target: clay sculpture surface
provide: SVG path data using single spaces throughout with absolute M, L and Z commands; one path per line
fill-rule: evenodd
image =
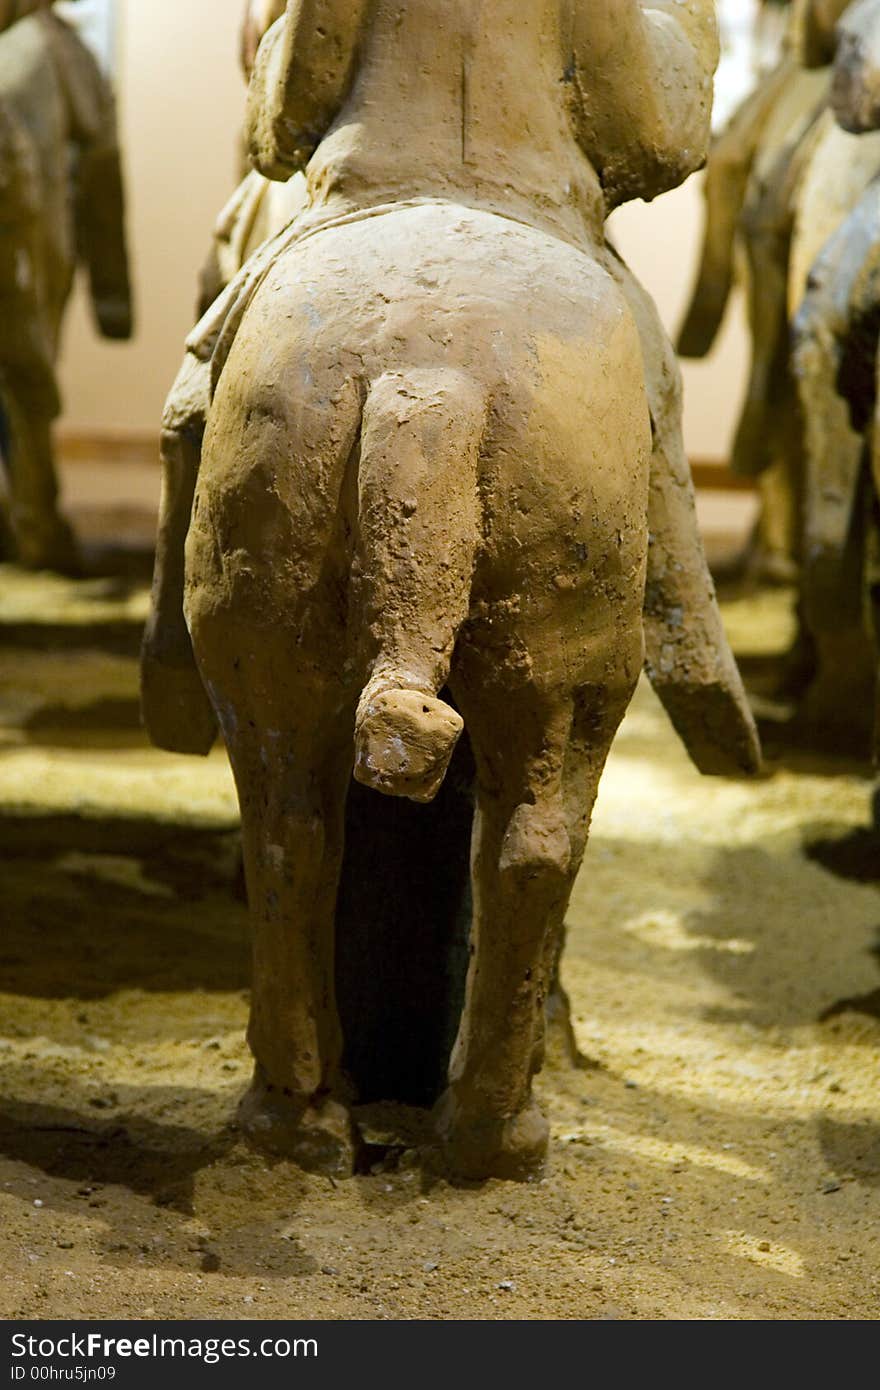
M 644 660 L 697 761 L 709 771 L 755 768 L 758 740 L 723 633 L 693 517 L 693 494 L 680 442 L 678 377 L 652 306 L 603 241 L 609 207 L 677 184 L 704 158 L 716 47 L 712 4 L 567 3 L 460 0 L 292 0 L 259 49 L 250 89 L 250 141 L 258 171 L 283 181 L 305 167 L 309 199 L 300 217 L 252 258 L 197 331 L 166 415 L 166 490 L 144 675 L 144 713 L 155 741 L 182 751 L 205 752 L 220 721 L 239 789 L 255 952 L 250 1042 L 258 1065 L 241 1117 L 251 1134 L 311 1166 L 350 1171 L 354 1142 L 337 995 L 336 916 L 351 773 L 369 792 L 426 803 L 437 794 L 464 728 L 475 760 L 470 957 L 466 996 L 435 1126 L 449 1168 L 466 1176 L 528 1176 L 543 1162 L 548 1128 L 530 1093 L 541 1060 L 544 1007 L 601 770 Z
M 74 539 L 58 508 L 51 425 L 60 407 L 54 369 L 63 317 L 77 264 L 87 267 L 96 322 L 103 336 L 122 339 L 131 333 L 131 301 L 124 230 L 122 182 L 113 97 L 106 79 L 74 30 L 53 13 L 49 0 L 6 0 L 0 7 L 0 139 L 3 147 L 0 234 L 0 293 L 3 297 L 5 330 L 0 355 L 0 426 L 9 493 L 8 549 L 25 566 L 67 568 L 76 563 Z

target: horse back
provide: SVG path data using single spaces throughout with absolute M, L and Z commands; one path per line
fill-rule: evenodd
M 560 535 L 564 535 L 577 578 L 559 580 L 575 590 L 588 571 L 629 572 L 638 561 L 629 555 L 630 536 L 637 551 L 644 533 L 650 432 L 635 326 L 618 288 L 597 262 L 576 248 L 511 221 L 458 206 L 436 204 L 400 210 L 327 230 L 290 249 L 273 268 L 245 317 L 215 394 L 203 467 L 204 481 L 234 521 L 235 508 L 249 511 L 254 499 L 274 495 L 293 522 L 284 532 L 321 551 L 356 525 L 356 416 L 374 383 L 389 373 L 457 372 L 473 381 L 489 403 L 479 468 L 487 553 L 496 557 L 489 567 L 513 587 L 521 583 L 519 556 L 528 555 L 550 584 L 559 574 Z

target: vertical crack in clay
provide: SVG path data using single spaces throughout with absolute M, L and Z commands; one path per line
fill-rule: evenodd
M 461 65 L 461 155 L 462 163 L 466 164 L 468 160 L 468 122 L 469 88 L 470 77 L 469 70 L 469 57 L 467 49 L 467 39 L 464 38 Z
M 461 107 L 461 157 L 463 165 L 470 163 L 470 120 L 472 56 L 475 49 L 476 37 L 480 30 L 482 10 L 482 0 L 475 0 L 470 11 L 463 19 L 462 32 L 461 81 L 460 85 Z

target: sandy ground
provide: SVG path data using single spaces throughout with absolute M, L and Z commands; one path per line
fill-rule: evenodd
M 766 778 L 750 784 L 702 781 L 691 769 L 649 690 L 641 689 L 619 738 L 602 790 L 590 851 L 571 909 L 566 974 L 587 1069 L 547 1071 L 539 1087 L 554 1128 L 553 1159 L 543 1181 L 458 1189 L 426 1176 L 411 1158 L 337 1185 L 249 1153 L 229 1123 L 250 1071 L 243 1039 L 248 981 L 245 912 L 237 891 L 236 803 L 223 754 L 192 763 L 150 751 L 138 729 L 135 654 L 146 598 L 143 581 L 29 579 L 0 568 L 0 1060 L 0 1317 L 620 1318 L 627 1319 L 875 1318 L 880 1312 L 877 1234 L 880 1211 L 880 980 L 876 953 L 880 920 L 880 839 L 870 830 L 872 785 L 841 766 L 772 763 Z M 785 594 L 735 602 L 727 613 L 737 645 L 757 656 L 784 643 L 788 620 Z

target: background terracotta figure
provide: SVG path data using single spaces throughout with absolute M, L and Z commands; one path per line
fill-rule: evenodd
M 707 351 L 719 327 L 731 281 L 735 247 L 742 246 L 753 346 L 750 380 L 733 450 L 733 468 L 758 478 L 763 508 L 751 562 L 757 575 L 799 585 L 799 634 L 782 679 L 782 693 L 797 696 L 797 737 L 822 747 L 865 755 L 870 741 L 874 655 L 866 635 L 853 574 L 863 541 L 851 502 L 864 447 L 827 372 L 827 355 L 807 326 L 826 315 L 815 279 L 817 258 L 831 237 L 837 264 L 845 244 L 838 232 L 880 170 L 880 135 L 855 137 L 838 126 L 831 108 L 832 74 L 828 64 L 840 15 L 860 9 L 837 0 L 821 3 L 804 0 L 793 13 L 788 51 L 777 69 L 746 103 L 713 147 L 707 180 L 707 227 L 701 271 L 680 339 L 681 350 L 696 356 Z M 852 704 L 843 696 L 842 682 L 859 694 Z M 799 343 L 796 369 L 792 353 L 792 325 Z M 835 462 L 832 470 L 827 453 L 832 440 Z M 828 290 L 828 266 L 821 275 Z M 865 236 L 852 225 L 856 241 Z
M 789 352 L 789 277 L 796 191 L 815 147 L 817 123 L 828 102 L 828 69 L 812 70 L 806 66 L 806 0 L 793 5 L 783 57 L 712 144 L 705 183 L 706 221 L 700 270 L 679 338 L 679 350 L 684 356 L 703 357 L 709 352 L 721 326 L 737 264 L 744 274 L 752 350 L 750 375 L 730 461 L 734 470 L 757 478 L 763 505 L 750 563 L 765 579 L 790 581 L 796 579 L 800 556 L 800 518 L 802 440 Z M 816 21 L 813 44 L 818 42 L 819 25 Z
M 818 67 L 833 62 L 837 45 L 836 27 L 848 8 L 852 8 L 850 0 L 805 0 L 803 27 L 804 37 L 804 55 L 807 66 Z
M 872 0 L 857 0 L 845 14 L 845 22 L 840 24 L 837 31 L 838 47 L 835 62 L 832 89 L 832 102 L 837 119 L 845 130 L 858 134 L 877 129 L 880 124 L 880 35 L 878 31 L 876 7 Z
M 113 98 L 108 83 L 75 32 L 45 5 L 28 0 L 9 1 L 0 14 L 0 124 L 9 161 L 2 191 L 3 285 L 7 329 L 0 352 L 0 405 L 3 453 L 9 488 L 11 543 L 16 556 L 25 566 L 67 568 L 76 562 L 72 533 L 58 511 L 51 427 L 59 408 L 54 368 L 63 315 L 78 263 L 87 268 L 97 326 L 104 336 L 123 339 L 131 333 L 131 300 L 124 232 L 122 183 Z
M 876 745 L 877 620 L 878 534 L 876 470 L 871 467 L 872 451 L 876 451 L 877 346 L 880 327 L 880 158 L 875 157 L 876 177 L 816 260 L 794 329 L 794 360 L 806 423 L 807 461 L 805 509 L 804 613 L 818 646 L 820 659 L 816 679 L 807 694 L 804 713 L 817 732 L 842 731 L 864 752 Z M 880 5 L 872 0 L 852 6 L 842 22 L 840 48 L 834 71 L 833 102 L 836 116 L 852 135 L 880 127 L 880 109 L 875 96 L 880 87 Z M 877 135 L 860 134 L 860 142 L 875 148 Z
M 370 503 L 368 460 L 361 454 L 360 500 L 352 531 L 359 531 L 360 554 L 356 555 L 351 598 L 366 617 L 361 641 L 366 645 L 352 653 L 352 664 L 367 673 L 373 672 L 359 706 L 359 776 L 384 789 L 418 797 L 431 794 L 440 778 L 446 758 L 462 725 L 456 714 L 436 699 L 436 692 L 444 685 L 453 651 L 461 649 L 461 635 L 456 632 L 455 606 L 466 629 L 472 619 L 471 569 L 478 549 L 473 526 L 477 523 L 461 514 L 462 483 L 477 465 L 471 447 L 451 436 L 448 457 L 440 451 L 442 435 L 433 444 L 438 475 L 431 487 L 439 485 L 435 497 L 426 481 L 408 467 L 399 474 L 391 456 L 383 463 L 381 445 L 377 447 L 375 486 L 378 488 L 376 505 Z M 537 165 L 534 151 L 523 140 L 518 125 L 512 122 L 511 128 L 503 131 L 500 143 L 479 115 L 494 98 L 494 85 L 482 71 L 475 91 L 475 118 L 472 130 L 477 145 L 462 174 L 460 154 L 463 133 L 470 139 L 470 130 L 462 132 L 460 98 L 455 112 L 450 108 L 447 116 L 442 101 L 436 113 L 441 124 L 428 128 L 423 138 L 445 145 L 444 120 L 458 133 L 458 160 L 448 160 L 444 151 L 394 149 L 395 140 L 400 144 L 402 129 L 396 129 L 396 111 L 407 69 L 406 46 L 414 46 L 414 52 L 426 43 L 425 16 L 420 6 L 413 5 L 400 25 L 385 32 L 389 20 L 381 4 L 371 16 L 370 58 L 361 68 L 357 90 L 373 87 L 367 109 L 355 111 L 346 123 L 344 108 L 335 129 L 342 134 L 335 148 L 333 135 L 319 150 L 308 171 L 311 185 L 311 211 L 288 236 L 289 251 L 279 248 L 285 257 L 298 255 L 298 247 L 308 242 L 320 263 L 322 252 L 329 254 L 332 277 L 333 245 L 329 226 L 321 231 L 329 218 L 333 222 L 354 216 L 358 228 L 356 244 L 350 250 L 357 260 L 356 248 L 371 254 L 372 219 L 363 217 L 363 211 L 371 206 L 400 202 L 409 191 L 426 201 L 432 217 L 440 195 L 454 196 L 456 202 L 523 213 L 522 221 L 550 222 L 550 231 L 562 234 L 566 242 L 574 240 L 589 248 L 593 258 L 612 266 L 600 233 L 605 210 L 594 172 L 582 162 L 579 164 L 571 137 L 565 136 L 559 113 L 548 121 L 550 107 L 545 105 L 543 138 L 550 141 Z M 263 1003 L 257 1003 L 252 1037 L 259 1058 L 258 1080 L 247 1113 L 252 1126 L 277 1131 L 277 1139 L 302 1151 L 310 1137 L 321 1139 L 343 1160 L 345 1122 L 337 1107 L 317 1106 L 318 1097 L 325 1083 L 333 1091 L 339 1067 L 339 1031 L 333 1027 L 332 1013 L 308 1025 L 299 1010 L 310 1008 L 305 994 L 299 1001 L 288 999 L 283 1009 L 289 1025 L 278 1014 L 278 1006 L 263 995 L 264 986 L 270 986 L 266 966 L 280 947 L 296 952 L 307 947 L 311 932 L 312 949 L 319 950 L 324 961 L 324 989 L 328 985 L 327 968 L 332 969 L 333 907 L 340 846 L 337 837 L 333 844 L 326 844 L 329 831 L 324 825 L 324 847 L 311 869 L 326 883 L 326 893 L 319 901 L 313 893 L 304 919 L 302 901 L 298 905 L 285 892 L 286 902 L 279 907 L 279 928 L 257 928 L 257 992 Z M 661 110 L 661 120 L 649 135 L 641 115 L 642 126 L 631 121 L 617 128 L 623 134 L 615 147 L 608 128 L 600 132 L 585 122 L 580 130 L 582 140 L 588 145 L 601 137 L 609 143 L 596 162 L 602 168 L 610 197 L 615 200 L 639 192 L 638 140 L 643 140 L 642 189 L 647 195 L 659 191 L 665 180 L 673 182 L 687 172 L 682 162 L 681 132 L 690 130 L 696 137 L 688 147 L 697 158 L 705 138 L 709 102 L 708 78 L 711 71 L 714 40 L 710 9 L 687 16 L 692 38 L 699 43 L 696 56 L 679 31 L 661 25 L 659 51 L 653 51 L 647 37 L 651 36 L 637 6 L 627 11 L 627 23 L 631 26 L 622 35 L 612 25 L 610 12 L 586 19 L 581 12 L 567 17 L 579 25 L 593 24 L 592 43 L 579 51 L 594 54 L 603 51 L 607 60 L 598 78 L 594 69 L 592 79 L 607 98 L 611 72 L 623 86 L 623 55 L 637 56 L 646 84 L 641 93 L 651 123 L 657 115 L 659 63 L 682 62 L 692 76 L 678 91 L 679 112 Z M 254 137 L 265 166 L 277 174 L 289 174 L 290 166 L 307 158 L 311 151 L 300 146 L 301 136 L 296 133 L 300 109 L 310 112 L 308 130 L 319 130 L 335 114 L 334 102 L 343 102 L 347 75 L 321 67 L 321 55 L 310 48 L 310 26 L 298 31 L 297 24 L 304 23 L 304 12 L 298 6 L 290 6 L 287 25 L 277 27 L 258 65 L 258 83 L 254 100 Z M 746 712 L 732 660 L 722 640 L 714 650 L 709 640 L 715 632 L 695 630 L 682 620 L 682 608 L 675 623 L 671 612 L 663 613 L 663 589 L 659 584 L 656 594 L 654 636 L 667 628 L 666 649 L 658 642 L 658 656 L 662 659 L 656 673 L 661 688 L 666 678 L 671 686 L 677 676 L 679 687 L 695 692 L 715 689 L 721 695 L 716 707 L 703 703 L 700 739 L 693 740 L 707 762 L 713 757 L 727 765 L 751 766 L 756 756 L 753 727 Z M 547 905 L 537 902 L 532 913 L 533 951 L 538 949 L 538 937 L 551 952 L 538 951 L 544 960 L 544 967 L 534 966 L 534 984 L 530 989 L 521 1042 L 526 1052 L 517 1049 L 510 1059 L 511 1083 L 520 1095 L 531 1069 L 538 1061 L 541 1002 L 546 989 L 546 974 L 555 951 L 567 887 L 576 869 L 585 839 L 586 811 L 616 718 L 621 714 L 625 700 L 596 725 L 596 748 L 585 746 L 570 775 L 587 778 L 583 808 L 571 810 L 575 818 L 568 831 L 560 824 L 558 835 L 569 839 L 565 871 L 553 863 L 537 871 L 537 892 L 548 892 L 547 872 L 561 894 L 559 905 L 548 917 Z M 680 479 L 681 518 L 688 522 L 687 544 L 681 547 L 688 561 L 683 580 L 678 567 L 671 563 L 679 539 L 671 489 L 678 480 L 679 459 L 664 463 L 668 491 L 655 490 L 653 505 L 665 509 L 665 533 L 657 537 L 661 557 L 654 556 L 659 578 L 666 581 L 666 592 L 682 588 L 696 596 L 700 612 L 706 612 L 706 593 L 712 596 L 690 509 L 693 506 L 688 472 Z M 526 1104 L 521 1122 L 530 1133 L 517 1136 L 517 1122 L 515 1113 L 487 1120 L 479 1142 L 472 1135 L 458 1144 L 458 1162 L 516 1166 L 536 1157 L 544 1143 L 542 1128 Z M 238 763 L 246 828 L 248 836 L 252 903 L 256 905 L 265 886 L 265 856 L 261 844 L 267 827 L 256 824 L 250 814 L 245 784 L 251 774 L 246 769 L 250 757 L 245 743 L 233 751 L 233 761 Z M 406 389 L 414 403 L 425 388 L 430 392 L 423 407 L 412 404 L 412 424 L 397 436 L 409 435 L 411 429 L 415 459 L 420 449 L 418 438 L 431 419 L 430 412 L 439 412 L 438 421 L 451 409 L 455 397 L 431 376 L 434 368 L 419 369 L 427 374 L 418 390 L 412 380 Z M 536 37 L 529 29 L 517 38 L 508 15 L 499 15 L 487 26 L 490 43 L 510 62 L 521 61 L 525 53 L 539 72 L 547 72 L 548 52 L 535 51 Z M 317 1087 L 310 1083 L 313 1103 L 309 1103 L 301 1070 L 287 1088 L 295 1093 L 291 1104 L 272 1078 L 298 1068 L 293 1054 L 304 1052 L 302 1029 L 315 1026 L 332 1031 L 307 1045 L 313 1071 L 316 1065 L 324 1079 Z M 417 528 L 417 543 L 406 543 L 423 575 L 418 587 L 400 572 L 399 561 L 392 563 L 391 554 L 399 554 L 393 531 L 389 531 L 392 519 L 399 514 L 403 529 Z M 342 805 L 348 774 L 344 770 L 351 751 L 346 751 L 345 726 L 345 700 L 357 692 L 352 687 L 347 698 L 345 692 L 354 677 L 342 680 L 343 709 L 338 729 L 326 728 L 321 744 L 340 746 L 336 797 L 343 788 Z M 485 64 L 488 55 L 485 30 L 478 38 L 470 30 L 468 10 L 450 6 L 448 23 L 460 37 L 467 37 L 468 67 L 478 51 Z M 180 417 L 168 421 L 181 437 L 180 426 L 187 414 L 186 396 L 199 393 L 198 357 L 193 357 L 172 396 Z M 156 714 L 154 736 L 162 737 L 174 721 L 162 716 L 158 701 L 150 699 L 151 672 L 160 664 L 156 659 L 158 638 L 147 653 L 145 703 L 148 720 Z M 449 534 L 452 548 L 447 557 L 448 570 L 430 569 L 426 536 L 458 524 L 458 535 Z M 209 736 L 210 710 L 177 728 L 175 747 L 188 741 L 191 747 L 202 747 Z M 494 916 L 486 904 L 490 900 L 484 887 L 482 903 L 477 898 L 478 940 L 482 931 L 483 951 L 492 959 L 501 943 L 491 943 Z M 566 195 L 562 193 L 559 163 L 575 170 L 585 197 L 574 216 L 568 212 Z M 656 415 L 667 426 L 676 424 L 677 377 L 674 371 L 663 392 L 658 392 Z M 256 296 L 240 330 L 243 335 L 260 301 L 260 276 L 268 274 L 273 285 L 284 266 L 283 258 L 276 271 L 271 269 L 280 251 L 269 254 L 251 279 L 256 282 Z M 182 568 L 179 557 L 167 566 L 169 583 L 163 579 L 162 565 L 157 569 L 157 617 L 160 617 L 163 596 L 173 591 Z M 467 335 L 475 339 L 469 353 L 477 369 L 477 357 L 486 356 L 491 364 L 491 348 L 477 319 L 467 324 Z M 495 1001 L 475 999 L 473 989 L 465 1019 L 478 1020 L 504 1000 L 504 988 L 495 988 Z M 522 898 L 527 906 L 528 883 L 505 887 L 504 878 L 492 889 L 503 917 L 505 898 Z M 467 698 L 467 683 L 458 691 L 472 737 L 484 718 L 478 702 L 468 717 L 467 705 L 478 698 L 476 690 Z M 537 213 L 528 177 L 539 171 L 544 186 L 553 191 L 547 206 Z M 359 394 L 344 386 L 336 395 L 341 419 L 350 409 L 360 418 Z M 287 824 L 272 827 L 292 847 L 302 843 L 302 828 L 294 815 Z M 337 20 L 348 35 L 349 50 L 344 43 L 334 47 L 334 53 L 350 51 L 359 17 L 349 12 Z M 551 580 L 552 608 L 569 609 L 570 601 L 560 597 L 569 588 L 558 574 Z M 293 592 L 285 595 L 283 624 L 296 624 L 302 598 Z M 407 305 L 414 302 L 414 285 L 401 281 L 392 299 L 406 316 Z M 221 679 L 224 686 L 228 676 L 211 677 L 214 702 L 225 722 L 225 711 L 231 711 L 228 697 L 220 697 Z M 336 427 L 330 417 L 324 424 L 331 436 L 326 447 L 342 448 L 333 468 L 343 467 L 348 447 L 339 439 L 335 445 Z M 464 400 L 476 390 L 475 400 L 482 399 L 480 381 L 456 377 L 456 388 Z M 190 571 L 194 583 L 200 565 L 192 560 L 204 501 L 199 501 L 191 537 Z M 680 723 L 695 729 L 697 725 L 698 711 L 685 698 L 679 706 Z M 735 749 L 721 758 L 713 751 L 723 744 L 723 733 L 742 732 Z M 241 365 L 233 368 L 232 360 L 220 376 L 220 399 L 226 382 L 241 380 Z M 570 725 L 563 719 L 556 736 L 560 740 L 559 748 L 572 750 Z M 235 632 L 243 611 L 237 601 L 222 619 Z M 355 325 L 347 325 L 349 334 L 364 331 L 357 327 L 358 297 L 366 293 L 366 285 L 346 308 L 355 318 Z M 296 664 L 287 674 L 277 671 L 278 695 L 296 675 Z M 298 945 L 290 931 L 290 921 L 299 917 L 305 940 Z M 340 551 L 341 583 L 349 560 L 346 560 L 346 544 L 341 537 L 335 544 Z M 479 408 L 469 428 L 478 434 L 486 427 Z M 386 408 L 378 384 L 374 386 L 379 421 Z M 641 314 L 648 336 L 659 332 L 647 312 Z M 443 64 L 432 74 L 441 91 L 446 90 Z M 552 240 L 552 256 L 567 256 L 562 240 Z M 491 225 L 491 235 L 510 235 L 506 222 Z M 451 1131 L 468 1135 L 469 1124 L 465 1115 Z M 663 373 L 662 351 L 654 356 L 655 380 Z M 512 175 L 498 184 L 505 171 L 498 169 L 499 150 Z M 514 755 L 511 776 L 528 775 Z M 303 427 L 292 420 L 283 430 L 297 440 L 297 429 Z M 535 696 L 528 694 L 530 681 L 522 695 L 524 713 Z M 411 626 L 424 624 L 426 647 Z M 515 689 L 524 674 L 513 669 L 509 674 Z M 676 33 L 679 52 L 669 52 L 670 34 Z M 281 979 L 277 961 L 270 969 L 276 987 Z M 311 665 L 327 661 L 326 651 L 316 652 Z M 515 284 L 507 287 L 503 296 L 516 301 Z M 720 621 L 710 600 L 711 618 L 720 634 Z M 613 267 L 621 284 L 628 278 L 620 266 Z M 244 349 L 239 338 L 232 347 L 233 358 Z M 165 508 L 169 527 L 174 526 L 173 507 Z M 584 710 L 588 724 L 598 718 L 598 712 Z M 393 280 L 392 269 L 385 264 L 380 275 Z M 548 282 L 553 280 L 553 259 L 546 266 Z M 167 492 L 179 496 L 181 489 L 172 481 Z M 512 614 L 505 617 L 503 626 L 518 625 Z M 493 682 L 479 680 L 478 686 L 491 692 Z M 346 645 L 344 633 L 335 644 L 341 653 Z M 470 1050 L 464 1041 L 458 1047 L 462 1059 Z M 389 403 L 394 410 L 395 390 L 392 379 Z M 323 678 L 332 684 L 337 678 L 332 669 Z M 632 94 L 623 99 L 621 114 L 625 114 Z M 400 760 L 398 743 L 403 745 L 407 766 Z M 497 874 L 497 862 L 486 866 L 491 876 Z M 483 780 L 486 774 L 486 748 L 482 750 Z M 461 1061 L 462 1076 L 468 1077 L 468 1062 Z M 425 425 L 419 425 L 420 410 L 426 409 Z M 588 63 L 581 74 L 581 91 L 586 80 Z M 279 148 L 293 136 L 293 149 Z M 276 334 L 276 349 L 283 353 L 281 338 Z M 323 154 L 333 169 L 320 166 Z M 368 344 L 371 350 L 382 351 L 380 343 Z M 382 235 L 388 235 L 389 224 L 383 220 Z M 638 358 L 629 365 L 639 375 Z M 634 302 L 639 294 L 636 288 L 629 289 Z M 573 579 L 572 592 L 580 588 L 580 581 Z M 486 809 L 478 820 L 485 828 Z M 332 613 L 324 614 L 328 623 L 335 621 Z M 486 926 L 480 926 L 480 917 L 488 915 Z M 324 31 L 333 16 L 324 16 Z M 308 855 L 303 867 L 308 882 Z M 610 281 L 605 283 L 605 293 L 612 293 Z M 346 325 L 336 325 L 344 338 Z M 190 602 L 190 621 L 193 622 L 194 605 Z M 454 663 L 450 679 L 456 687 Z M 283 111 L 283 119 L 276 113 L 275 104 Z M 570 696 L 562 694 L 562 709 Z M 303 766 L 291 775 L 303 776 Z M 526 834 L 526 858 L 531 852 Z M 174 605 L 168 606 L 173 625 Z M 161 632 L 161 620 L 155 626 L 156 634 Z M 318 98 L 310 110 L 309 98 Z M 274 367 L 268 371 L 272 378 L 277 374 Z M 233 704 L 243 697 L 238 690 Z M 671 404 L 664 412 L 665 396 Z M 463 1027 L 462 1039 L 467 1035 L 467 1023 Z M 264 718 L 252 721 L 257 728 Z M 346 137 L 352 141 L 352 148 L 347 148 Z M 321 507 L 320 494 L 313 500 Z M 458 509 L 450 499 L 458 497 Z M 181 469 L 171 470 L 179 478 Z M 459 588 L 449 591 L 450 582 Z M 282 986 L 282 992 L 288 994 L 288 986 Z M 294 1028 L 294 1037 L 285 1028 Z M 243 297 L 247 300 L 253 287 Z

